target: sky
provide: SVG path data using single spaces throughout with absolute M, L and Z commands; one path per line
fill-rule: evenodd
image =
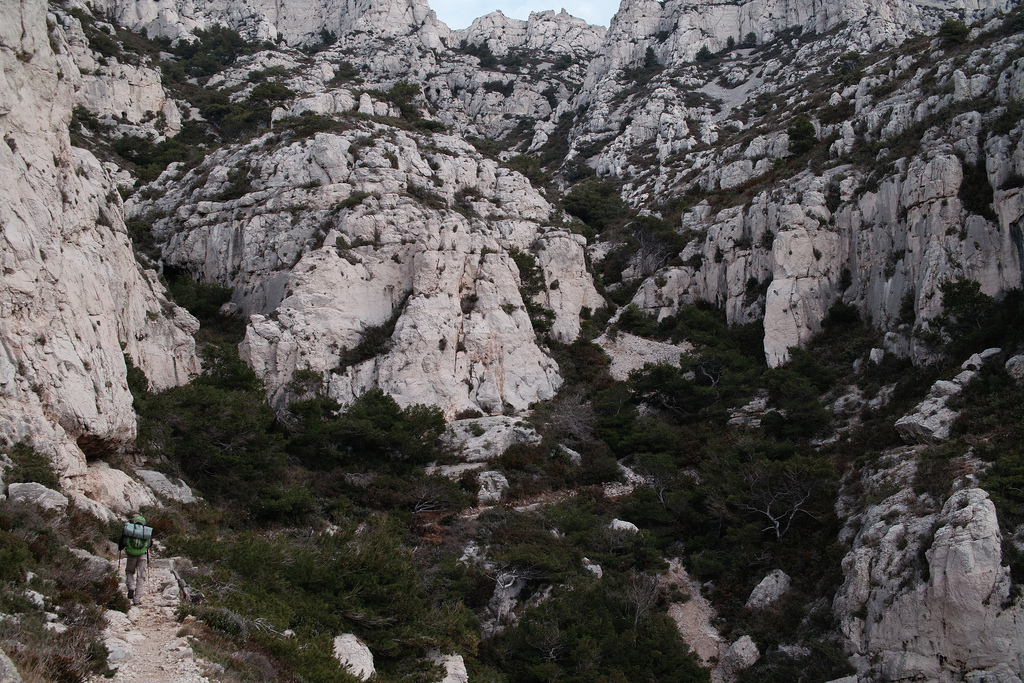
M 507 16 L 518 19 L 527 20 L 531 11 L 553 10 L 557 12 L 563 8 L 570 14 L 584 19 L 589 23 L 607 27 L 611 18 L 618 8 L 620 0 L 428 0 L 430 6 L 442 20 L 452 29 L 460 29 L 468 27 L 474 19 L 499 9 Z

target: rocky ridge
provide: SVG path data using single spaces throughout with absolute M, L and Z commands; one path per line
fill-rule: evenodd
M 6 143 L 0 150 L 0 174 L 8 193 L 0 211 L 4 237 L 0 335 L 0 432 L 8 442 L 29 441 L 52 458 L 70 488 L 88 487 L 87 459 L 129 443 L 135 436 L 135 417 L 126 380 L 126 358 L 145 371 L 154 389 L 185 383 L 199 370 L 193 335 L 199 324 L 187 312 L 168 301 L 154 271 L 141 268 L 136 261 L 124 226 L 122 201 L 104 168 L 91 153 L 72 146 L 67 132 L 77 89 L 90 86 L 81 76 L 71 44 L 42 3 L 5 4 L 0 50 L 5 95 L 0 130 Z
M 241 59 L 209 82 L 242 103 L 255 91 L 252 73 L 283 66 L 281 81 L 297 94 L 274 111 L 272 128 L 243 143 L 223 146 L 194 168 L 174 165 L 122 206 L 113 184 L 132 176 L 71 145 L 65 131 L 75 102 L 127 132 L 175 133 L 180 118 L 196 120 L 197 112 L 163 92 L 157 69 L 95 58 L 73 16 L 55 11 L 47 36 L 41 6 L 28 5 L 30 32 L 2 38 L 5 83 L 24 106 L 3 112 L 2 171 L 20 199 L 4 215 L 4 356 L 0 356 L 0 407 L 11 426 L 8 441 L 27 438 L 59 461 L 75 502 L 102 517 L 157 500 L 127 476 L 86 459 L 128 443 L 135 432 L 122 349 L 158 389 L 180 383 L 198 371 L 192 317 L 166 300 L 156 272 L 138 267 L 125 234 L 123 214 L 151 220 L 165 263 L 234 288 L 233 310 L 249 319 L 241 354 L 265 382 L 276 407 L 288 402 L 296 370 L 321 376 L 330 395 L 345 404 L 372 387 L 382 387 L 402 405 L 437 404 L 447 415 L 521 413 L 556 394 L 562 380 L 549 345 L 576 340 L 590 314 L 607 303 L 589 273 L 617 238 L 613 231 L 595 246 L 530 179 L 514 157 L 552 154 L 553 187 L 566 186 L 584 168 L 623 182 L 623 196 L 636 208 L 668 219 L 688 244 L 680 253 L 664 252 L 654 270 L 630 262 L 620 287 L 639 308 L 661 319 L 698 300 L 722 306 L 731 324 L 764 319 L 766 360 L 778 366 L 817 332 L 834 302 L 852 304 L 886 333 L 885 353 L 926 360 L 917 336 L 941 310 L 940 285 L 956 277 L 977 280 L 986 294 L 999 295 L 1020 285 L 1023 150 L 1018 104 L 1024 94 L 1020 33 L 1006 32 L 997 18 L 973 30 L 974 44 L 947 50 L 940 39 L 918 39 L 919 59 L 893 49 L 868 58 L 850 53 L 908 40 L 911 29 L 934 29 L 947 13 L 896 3 L 822 10 L 786 6 L 745 45 L 750 5 L 715 5 L 698 12 L 688 5 L 629 2 L 606 34 L 564 14 L 542 13 L 523 23 L 490 14 L 463 32 L 448 32 L 422 3 L 371 3 L 314 10 L 297 20 L 262 7 L 212 6 L 200 17 L 184 6 L 110 5 L 119 23 L 174 36 L 222 21 L 260 38 L 309 43 L 337 30 L 336 43 L 310 56 L 286 46 Z M 843 501 L 846 582 L 834 602 L 848 650 L 863 677 L 952 679 L 956 670 L 1012 682 L 1024 668 L 1013 647 L 1024 639 L 1002 556 L 994 506 L 969 480 L 945 503 L 912 493 L 913 450 L 886 453 L 878 491 L 903 490 L 864 510 Z M 732 645 L 736 671 L 761 656 L 748 636 Z M 686 347 L 665 345 L 623 355 L 674 360 Z M 388 94 L 405 80 L 426 84 L 411 104 Z M 705 63 L 691 61 L 703 45 L 726 50 Z M 502 495 L 502 483 L 492 476 L 482 491 L 493 501 Z M 311 134 L 297 132 L 315 116 L 332 121 Z M 980 20 L 1004 6 L 966 7 Z M 979 204 L 971 193 L 988 186 L 992 201 Z M 164 129 L 150 128 L 149 113 L 163 113 Z M 834 64 L 824 83 L 811 66 Z M 344 60 L 362 75 L 339 78 Z M 501 617 L 516 590 L 492 608 Z M 908 564 L 923 552 L 928 570 Z M 796 108 L 814 132 L 797 127 Z M 503 61 L 490 65 L 482 44 Z

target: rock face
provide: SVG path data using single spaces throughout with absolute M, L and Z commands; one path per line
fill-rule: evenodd
M 163 388 L 186 381 L 199 370 L 191 334 L 198 328 L 194 318 L 168 301 L 154 271 L 143 271 L 136 263 L 124 228 L 121 201 L 103 168 L 92 154 L 70 146 L 68 126 L 80 76 L 62 27 L 48 27 L 45 2 L 3 2 L 4 23 L 0 30 L 0 66 L 4 104 L 0 108 L 0 179 L 6 192 L 0 215 L 4 239 L 0 251 L 0 436 L 11 442 L 31 440 L 37 449 L 51 456 L 65 478 L 84 475 L 87 456 L 118 448 L 135 437 L 135 420 L 126 380 L 125 355 L 145 371 L 153 387 Z
M 989 41 L 963 67 L 935 52 L 943 95 L 934 95 L 914 59 L 901 55 L 890 74 L 868 69 L 859 79 L 833 85 L 813 96 L 810 115 L 816 140 L 830 140 L 827 163 L 772 179 L 797 149 L 785 130 L 767 130 L 763 119 L 813 95 L 802 64 L 818 64 L 886 42 L 901 42 L 912 25 L 931 26 L 947 15 L 937 8 L 905 3 L 799 5 L 654 3 L 626 2 L 610 28 L 598 59 L 592 62 L 577 100 L 588 107 L 573 119 L 568 159 L 624 181 L 623 195 L 636 206 L 669 205 L 685 192 L 715 195 L 685 211 L 677 229 L 690 243 L 654 273 L 640 271 L 636 262 L 624 273 L 643 280 L 632 302 L 660 319 L 696 301 L 710 301 L 725 309 L 730 324 L 764 320 L 766 359 L 773 367 L 789 360 L 788 347 L 802 345 L 818 332 L 830 306 L 840 302 L 856 306 L 875 325 L 889 333 L 885 351 L 924 360 L 927 351 L 909 333 L 940 313 L 942 282 L 961 278 L 979 281 L 985 294 L 998 296 L 1021 285 L 1020 254 L 1014 238 L 1024 211 L 1019 184 L 1021 145 L 1016 119 L 986 137 L 987 126 L 1005 111 L 971 111 L 966 103 L 983 96 L 1003 104 L 1019 97 L 1021 80 L 1015 39 Z M 787 66 L 762 49 L 722 46 L 728 36 L 741 46 L 750 31 L 760 40 L 785 26 L 821 31 L 844 20 L 852 23 L 832 38 L 772 43 L 786 52 Z M 980 168 L 993 189 L 991 206 L 980 206 L 965 189 L 979 177 Z M 690 59 L 703 42 L 717 51 L 714 73 Z M 624 84 L 623 69 L 638 69 L 652 79 L 642 88 Z M 908 151 L 895 143 L 911 130 L 921 149 Z M 996 4 L 970 8 L 979 17 L 1000 7 Z M 744 22 L 743 13 L 757 11 L 758 26 Z M 896 88 L 887 94 L 872 90 L 885 81 Z M 711 27 L 694 29 L 696 18 L 707 16 Z M 859 152 L 869 152 L 868 164 L 856 160 Z M 772 104 L 759 111 L 756 98 Z
M 845 22 L 853 25 L 863 32 L 865 47 L 902 40 L 912 31 L 935 30 L 945 15 L 935 7 L 922 2 L 877 0 L 866 2 L 817 3 L 805 1 L 792 2 L 784 0 L 697 3 L 690 0 L 628 0 L 621 4 L 607 33 L 600 57 L 589 66 L 587 84 L 593 86 L 611 70 L 643 64 L 647 50 L 652 49 L 661 65 L 692 61 L 702 46 L 716 52 L 725 47 L 730 37 L 737 43 L 753 38 L 753 44 L 766 42 L 782 31 L 798 26 L 809 32 L 824 33 Z M 1009 5 L 1001 0 L 985 2 L 954 2 L 944 5 L 943 9 L 963 12 L 969 20 L 976 20 L 995 10 L 1005 11 Z
M 840 620 L 846 649 L 862 677 L 881 676 L 888 680 L 1019 680 L 1024 670 L 1019 644 L 1024 636 L 1024 607 L 1009 599 L 1010 584 L 1009 568 L 1002 565 L 1001 536 L 994 506 L 983 489 L 967 488 L 957 491 L 937 509 L 926 494 L 918 498 L 911 488 L 905 488 L 851 517 L 843 533 L 850 536 L 853 548 L 842 563 L 846 579 L 832 606 Z M 883 456 L 879 473 L 864 480 L 869 491 L 909 483 L 916 466 L 910 450 Z
M 62 513 L 66 510 L 69 502 L 67 497 L 38 483 L 14 483 L 9 485 L 7 494 L 10 502 L 33 505 L 47 512 Z
M 950 380 L 939 380 L 932 386 L 926 399 L 917 405 L 914 411 L 900 418 L 894 425 L 906 443 L 930 443 L 949 439 L 952 425 L 960 413 L 947 407 L 947 402 L 950 397 L 959 394 L 976 375 L 984 360 L 999 353 L 1000 349 L 993 348 L 974 355 L 962 364 L 960 373 Z
M 487 414 L 522 410 L 535 401 L 551 398 L 561 383 L 555 363 L 540 346 L 521 291 L 523 277 L 512 254 L 531 253 L 546 289 L 528 298 L 554 312 L 550 335 L 567 343 L 579 334 L 581 309 L 604 304 L 585 269 L 584 238 L 545 225 L 554 209 L 522 176 L 481 157 L 469 144 L 450 136 L 426 137 L 372 125 L 342 134 L 317 134 L 314 138 L 274 147 L 261 139 L 244 148 L 213 154 L 201 167 L 178 179 L 170 168 L 159 181 L 165 190 L 161 199 L 131 205 L 132 212 L 161 211 L 171 216 L 158 222 L 154 230 L 167 242 L 166 259 L 203 276 L 233 284 L 241 310 L 253 314 L 240 353 L 267 383 L 270 395 L 280 403 L 294 370 L 313 370 L 324 376 L 331 396 L 346 404 L 373 386 L 383 388 L 403 406 L 420 403 L 439 405 L 449 417 L 470 409 Z M 252 191 L 237 200 L 217 201 L 231 171 L 250 175 Z M 384 353 L 365 359 L 354 352 L 375 327 L 390 332 Z M 295 215 L 291 208 L 300 201 L 304 211 Z M 382 135 L 367 147 L 367 134 Z
M 207 29 L 215 25 L 227 25 L 254 39 L 274 41 L 280 38 L 291 44 L 316 42 L 321 36 L 321 30 L 335 34 L 362 31 L 370 31 L 390 36 L 421 32 L 426 34 L 426 47 L 439 47 L 441 37 L 447 38 L 450 32 L 444 24 L 439 22 L 424 0 L 406 0 L 397 3 L 386 0 L 322 0 L 315 2 L 281 4 L 264 0 L 242 2 L 238 0 L 223 0 L 199 6 L 184 0 L 171 0 L 167 2 L 140 3 L 129 0 L 104 0 L 94 5 L 102 11 L 111 14 L 118 23 L 137 31 L 146 29 L 150 35 L 160 35 L 175 38 L 190 36 L 196 29 Z
M 343 634 L 334 639 L 333 651 L 335 657 L 350 674 L 361 680 L 367 680 L 376 673 L 373 662 L 373 656 L 369 649 L 359 638 L 352 634 Z
M 165 498 L 185 504 L 193 503 L 199 500 L 185 482 L 179 481 L 173 481 L 161 472 L 150 470 L 136 470 L 134 474 L 156 493 Z
M 123 471 L 110 467 L 105 461 L 88 464 L 86 474 L 76 483 L 76 487 L 84 496 L 119 515 L 126 516 L 143 508 L 158 505 L 158 501 L 152 490 Z
M 553 11 L 531 12 L 528 21 L 523 21 L 507 17 L 499 10 L 474 20 L 468 29 L 452 32 L 452 45 L 464 40 L 473 45 L 486 44 L 495 55 L 504 56 L 513 50 L 534 50 L 553 55 L 573 55 L 597 52 L 606 34 L 606 28 L 587 24 L 584 20 L 571 16 L 564 9 L 557 14 Z

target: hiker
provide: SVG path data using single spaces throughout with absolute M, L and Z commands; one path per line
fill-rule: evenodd
M 135 514 L 130 522 L 126 523 L 119 543 L 119 549 L 124 549 L 127 555 L 126 572 L 127 598 L 135 605 L 140 605 L 148 570 L 148 555 L 151 543 L 152 527 L 146 526 L 146 520 L 141 514 Z

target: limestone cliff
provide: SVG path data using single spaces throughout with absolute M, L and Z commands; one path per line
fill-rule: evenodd
M 3 234 L 0 286 L 0 434 L 9 442 L 28 441 L 54 458 L 62 474 L 72 480 L 85 474 L 86 458 L 119 448 L 135 437 L 135 418 L 126 381 L 126 356 L 145 371 L 153 387 L 162 388 L 185 382 L 198 371 L 193 334 L 198 324 L 188 313 L 168 301 L 154 271 L 143 271 L 136 262 L 124 226 L 121 199 L 104 169 L 93 155 L 70 145 L 68 130 L 76 89 L 83 83 L 63 30 L 47 17 L 45 2 L 4 2 L 0 27 L 0 133 L 6 143 L 0 147 L 0 181 L 5 189 L 0 215 Z

